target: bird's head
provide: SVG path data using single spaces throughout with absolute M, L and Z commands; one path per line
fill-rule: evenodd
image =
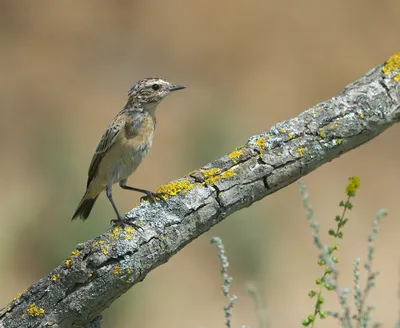
M 145 78 L 138 81 L 129 91 L 128 95 L 131 101 L 138 102 L 144 104 L 158 104 L 162 100 L 170 93 L 174 91 L 180 90 L 186 88 L 181 85 L 175 85 L 162 78 Z

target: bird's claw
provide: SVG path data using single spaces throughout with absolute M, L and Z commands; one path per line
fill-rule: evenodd
M 154 203 L 158 198 L 165 206 L 167 203 L 163 196 L 166 194 L 164 193 L 156 193 L 149 191 L 148 191 L 144 197 L 143 195 L 140 199 L 140 202 L 145 201 L 149 201 L 152 203 Z
M 135 228 L 137 230 L 144 230 L 141 226 L 137 224 L 133 221 L 127 218 L 116 218 L 118 219 L 114 219 L 110 220 L 110 224 L 113 225 L 119 225 L 123 227 L 121 228 L 125 228 L 127 226 L 131 226 Z

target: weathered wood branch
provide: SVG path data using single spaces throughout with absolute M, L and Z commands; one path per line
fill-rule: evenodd
M 165 186 L 160 187 L 159 191 L 166 192 L 167 204 L 144 202 L 127 214 L 142 224 L 143 231 L 136 231 L 132 228 L 111 228 L 102 235 L 78 245 L 69 258 L 0 311 L 0 328 L 35 327 L 100 327 L 101 312 L 115 300 L 137 283 L 143 280 L 150 271 L 167 261 L 182 248 L 231 214 L 290 184 L 318 167 L 374 138 L 400 119 L 400 53 L 391 58 L 383 65 L 376 67 L 359 80 L 346 87 L 344 91 L 327 101 L 314 106 L 293 119 L 277 124 L 263 134 L 251 137 L 245 145 L 198 170 Z

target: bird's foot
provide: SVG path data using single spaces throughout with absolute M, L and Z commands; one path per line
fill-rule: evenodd
M 141 197 L 140 199 L 141 203 L 143 201 L 149 201 L 152 203 L 154 203 L 156 200 L 157 199 L 161 201 L 165 206 L 167 203 L 164 197 L 165 193 L 155 193 L 150 191 L 146 191 L 146 195 Z
M 137 230 L 143 230 L 143 228 L 132 220 L 127 218 L 122 218 L 118 217 L 117 219 L 112 219 L 110 222 L 111 225 L 119 225 L 123 227 L 121 228 L 125 228 L 127 226 L 131 226 L 135 228 Z

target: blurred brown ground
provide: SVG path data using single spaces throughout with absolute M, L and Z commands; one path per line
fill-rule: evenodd
M 69 220 L 84 190 L 87 170 L 93 151 L 106 126 L 125 103 L 127 90 L 137 79 L 148 76 L 162 76 L 188 86 L 184 92 L 171 96 L 158 109 L 158 129 L 152 151 L 130 181 L 137 186 L 153 189 L 207 163 L 246 142 L 247 138 L 330 97 L 400 50 L 398 19 L 400 1 L 338 0 L 273 1 L 269 0 L 221 1 L 124 1 L 4 1 L 0 2 L 0 99 L 1 107 L 0 131 L 1 171 L 0 208 L 0 306 L 5 306 L 16 294 L 36 281 L 65 259 L 77 243 L 93 237 L 107 228 L 114 212 L 103 196 L 86 224 Z M 105 327 L 223 327 L 223 300 L 220 290 L 221 279 L 216 251 L 208 242 L 213 235 L 220 235 L 225 242 L 234 278 L 233 292 L 240 297 L 234 313 L 234 325 L 257 326 L 253 302 L 246 292 L 245 282 L 255 280 L 265 298 L 272 327 L 298 327 L 314 304 L 306 295 L 322 271 L 316 264 L 317 251 L 313 245 L 297 185 L 294 184 L 230 218 L 191 244 L 117 301 L 105 313 Z M 381 270 L 377 286 L 368 300 L 377 307 L 374 318 L 390 326 L 395 322 L 399 304 L 397 293 L 399 282 L 398 239 L 400 206 L 398 193 L 400 152 L 398 148 L 399 127 L 395 126 L 375 140 L 324 166 L 305 178 L 323 234 L 331 226 L 349 176 L 358 175 L 363 180 L 339 254 L 342 286 L 352 286 L 352 263 L 357 257 L 366 258 L 367 238 L 376 211 L 384 206 L 391 215 L 384 219 L 377 243 L 375 267 Z M 120 208 L 127 212 L 140 196 L 117 190 L 115 197 Z M 333 294 L 326 295 L 328 308 L 340 309 Z M 331 319 L 323 322 L 323 327 L 337 327 L 338 323 Z

